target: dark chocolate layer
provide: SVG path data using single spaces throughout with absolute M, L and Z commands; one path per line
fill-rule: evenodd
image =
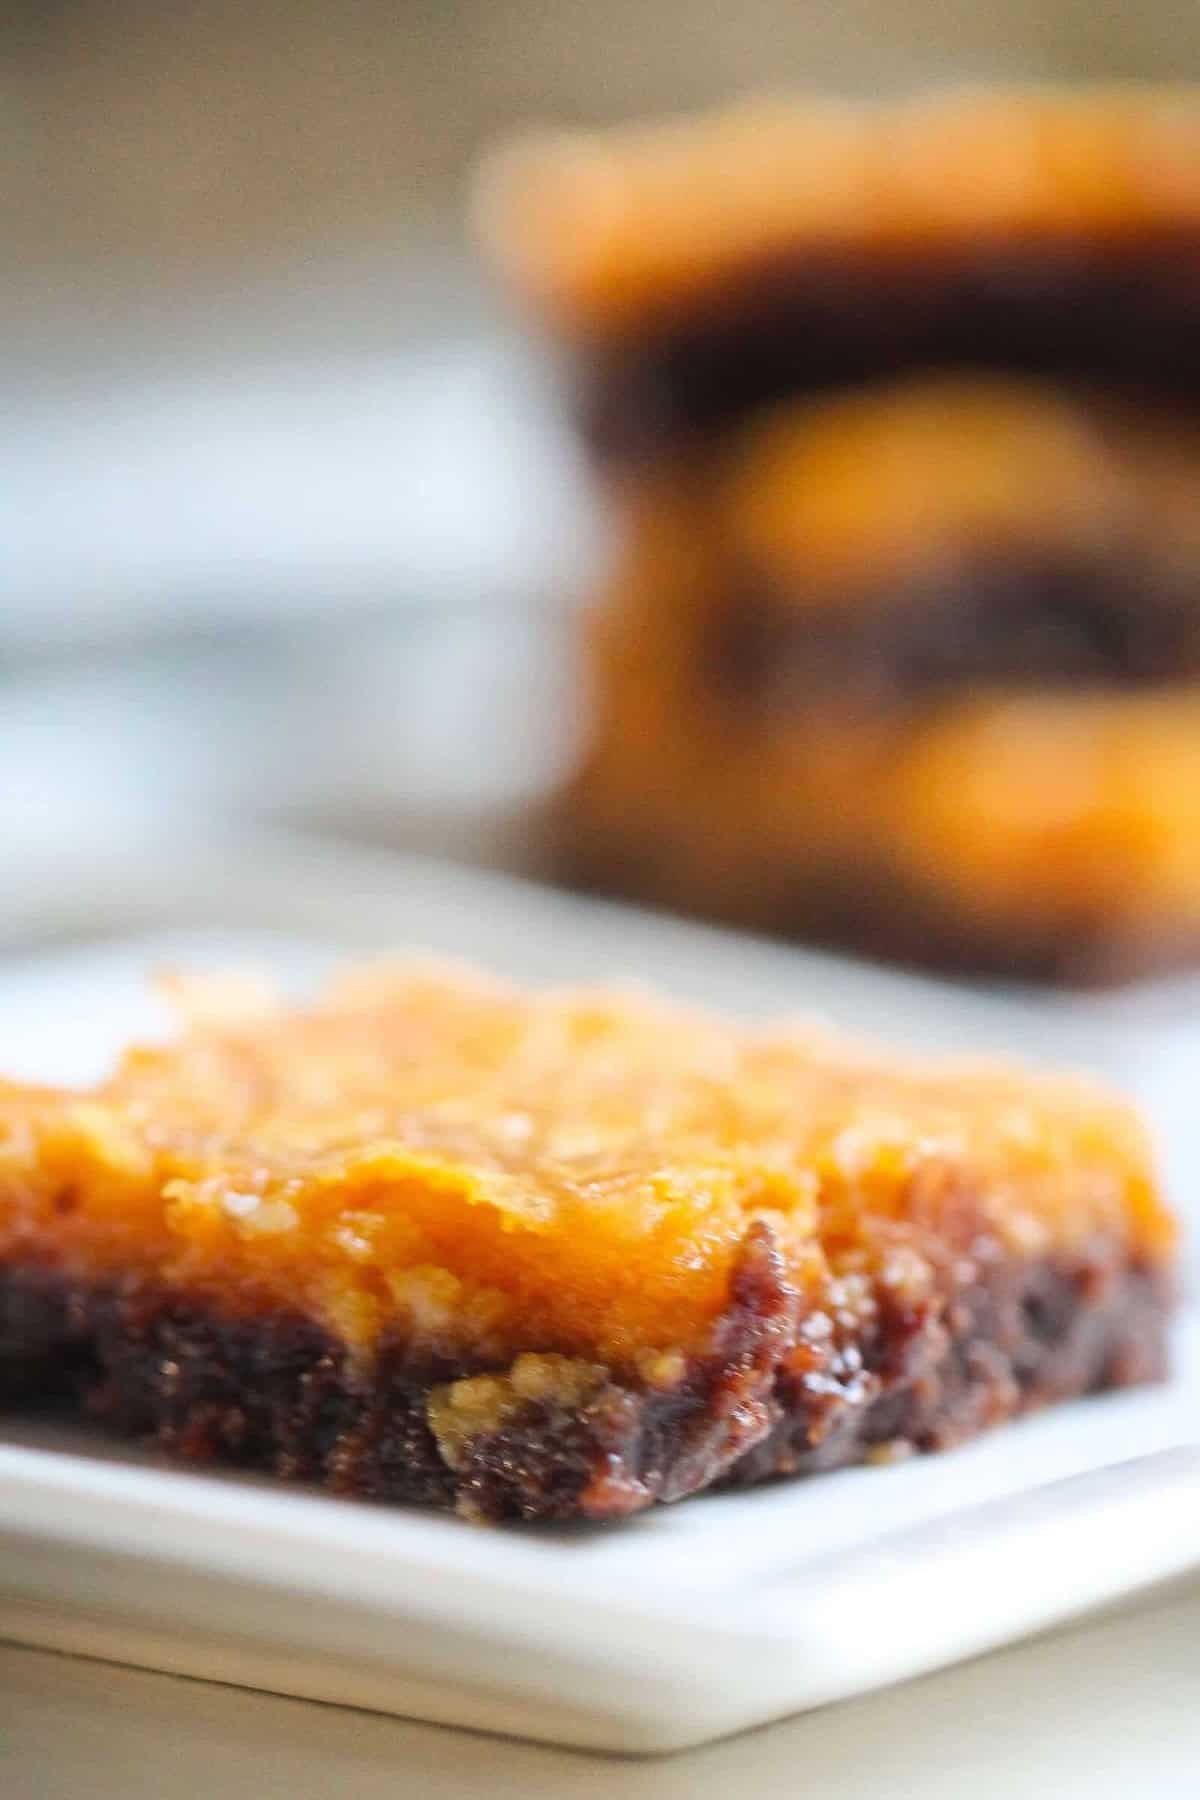
M 803 1377 L 785 1371 L 779 1378 L 773 1428 L 723 1479 L 742 1486 L 783 1474 L 811 1474 L 875 1458 L 946 1449 L 1016 1415 L 1072 1397 L 1162 1379 L 1166 1372 L 1165 1324 L 1169 1285 L 1164 1272 L 1116 1266 L 1103 1256 L 1016 1262 L 1000 1257 L 981 1263 L 959 1291 L 916 1321 L 885 1304 L 872 1334 L 842 1346 L 851 1370 L 862 1365 L 863 1383 L 858 1404 L 836 1406 L 815 1427 Z
M 329 1336 L 301 1317 L 232 1318 L 205 1304 L 133 1286 L 87 1287 L 34 1267 L 0 1270 L 0 1393 L 24 1409 L 65 1402 L 81 1407 L 113 1429 L 195 1462 L 225 1462 L 324 1485 L 345 1494 L 450 1507 L 489 1519 L 608 1518 L 724 1482 L 742 1483 L 842 1466 L 876 1455 L 940 1448 L 1031 1407 L 1075 1395 L 1156 1378 L 1164 1372 L 1168 1282 L 1164 1271 L 1131 1266 L 1114 1247 L 1047 1261 L 1016 1261 L 982 1242 L 965 1268 L 956 1260 L 933 1294 L 909 1303 L 881 1288 L 871 1303 L 797 1318 L 797 1303 L 765 1231 L 750 1238 L 710 1355 L 693 1363 L 682 1383 L 667 1393 L 612 1379 L 579 1408 L 529 1401 L 448 1464 L 426 1420 L 430 1387 L 475 1370 L 435 1358 L 418 1365 L 393 1345 L 365 1368 Z
M 713 433 L 769 402 L 925 371 L 983 370 L 1098 382 L 1115 391 L 1152 396 L 1194 411 L 1200 402 L 1200 233 L 1182 231 L 1113 241 L 983 240 L 947 251 L 844 249 L 806 253 L 746 270 L 684 322 L 636 340 L 590 351 L 582 375 L 579 405 L 588 439 L 603 457 L 636 459 Z
M 710 1484 L 767 1431 L 775 1372 L 794 1335 L 797 1303 L 769 1234 L 760 1227 L 748 1235 L 709 1354 L 692 1362 L 682 1383 L 665 1393 L 610 1381 L 570 1411 L 554 1400 L 527 1402 L 497 1429 L 471 1440 L 449 1466 L 427 1421 L 431 1389 L 484 1371 L 479 1364 L 432 1352 L 416 1361 L 402 1346 L 384 1343 L 374 1361 L 365 1364 L 320 1328 L 299 1316 L 241 1317 L 140 1284 L 79 1285 L 38 1267 L 0 1269 L 0 1400 L 23 1407 L 75 1405 L 121 1435 L 146 1440 L 194 1462 L 219 1461 L 320 1484 L 345 1494 L 450 1507 L 485 1518 L 610 1517 Z
M 959 559 L 953 567 L 915 572 L 887 592 L 836 605 L 807 606 L 803 596 L 775 596 L 762 585 L 737 581 L 727 605 L 719 611 L 702 659 L 711 684 L 737 706 L 761 717 L 785 715 L 822 699 L 886 705 L 920 701 L 963 686 L 1134 687 L 1200 676 L 1200 582 L 1142 566 L 1135 560 L 1071 559 L 1060 554 L 1023 555 L 997 548 Z

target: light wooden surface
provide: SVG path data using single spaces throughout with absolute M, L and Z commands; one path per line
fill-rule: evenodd
M 878 1800 L 909 1792 L 928 1800 L 1039 1800 L 1194 1800 L 1200 1766 L 1200 1582 L 1146 1605 L 890 1691 L 681 1756 L 653 1761 L 625 1761 L 557 1751 L 0 1645 L 0 1791 L 11 1800 L 321 1800 L 398 1800 L 540 1800 L 727 1800 L 731 1796 Z

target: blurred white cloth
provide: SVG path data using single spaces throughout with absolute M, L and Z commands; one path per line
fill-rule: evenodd
M 559 769 L 574 709 L 563 684 L 569 602 L 583 590 L 599 533 L 554 374 L 488 311 L 464 266 L 432 255 L 399 263 L 290 270 L 233 294 L 56 295 L 43 309 L 0 307 L 0 375 L 11 398 L 0 425 L 0 840 L 9 854 L 66 841 L 102 842 L 172 822 L 319 811 L 326 820 L 361 809 L 385 820 L 417 807 L 425 816 L 517 806 Z
M 589 532 L 586 486 L 551 371 L 472 300 L 468 276 L 445 270 L 438 291 L 418 264 L 409 277 L 369 270 L 292 276 L 290 313 L 269 287 L 252 297 L 217 296 L 203 316 L 165 305 L 138 330 L 132 317 L 103 333 L 84 313 L 59 318 L 0 354 L 0 372 L 13 399 L 0 428 L 0 543 L 3 547 L 0 649 L 54 650 L 143 632 L 272 624 L 359 607 L 549 595 L 572 590 Z
M 462 345 L 421 353 L 233 366 L 201 376 L 150 377 L 127 389 L 55 398 L 0 438 L 0 518 L 6 568 L 0 641 L 50 648 L 147 628 L 276 622 L 350 605 L 535 594 L 570 585 L 583 517 L 577 473 L 565 442 L 552 428 L 539 370 L 516 350 L 494 345 Z
M 63 845 L 97 844 L 238 820 L 312 817 L 347 830 L 357 817 L 394 839 L 432 826 L 453 838 L 466 826 L 534 806 L 570 762 L 578 724 L 569 621 L 553 606 L 492 603 L 458 607 L 444 597 L 442 603 L 332 621 L 216 642 L 127 647 L 98 658 L 34 664 L 0 674 L 0 839 L 8 857 Z

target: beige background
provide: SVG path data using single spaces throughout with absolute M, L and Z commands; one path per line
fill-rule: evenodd
M 465 168 L 481 142 L 529 117 L 603 118 L 699 102 L 750 87 L 808 84 L 858 91 L 921 84 L 943 75 L 1181 74 L 1200 71 L 1200 7 L 1192 0 L 1161 0 L 1139 7 L 1103 0 L 830 0 L 405 0 L 0 0 L 0 255 L 27 272 L 149 261 L 172 271 L 290 260 L 312 248 L 396 244 L 432 220 L 453 218 Z

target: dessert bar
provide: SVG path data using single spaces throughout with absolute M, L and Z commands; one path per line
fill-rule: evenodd
M 617 549 L 586 636 L 591 738 L 557 821 L 564 870 L 588 881 L 755 926 L 816 935 L 907 960 L 1025 975 L 1104 981 L 1195 956 L 1200 940 L 1200 306 L 1200 91 L 1136 88 L 1068 93 L 982 92 L 874 106 L 752 105 L 674 125 L 533 142 L 497 158 L 482 184 L 481 221 L 495 258 L 570 354 L 581 420 L 612 515 Z
M 1140 1124 L 1123 1102 L 1083 1082 L 986 1065 L 913 1063 L 805 1026 L 750 1030 L 631 991 L 522 992 L 459 968 L 393 965 L 350 973 L 303 1007 L 235 982 L 189 989 L 191 1016 L 169 1044 L 130 1049 L 110 1077 L 88 1091 L 0 1088 L 0 1388 L 9 1407 L 67 1406 L 193 1463 L 225 1462 L 379 1499 L 425 1503 L 485 1519 L 611 1519 L 706 1489 L 945 1447 L 1029 1408 L 1162 1374 L 1174 1236 Z

